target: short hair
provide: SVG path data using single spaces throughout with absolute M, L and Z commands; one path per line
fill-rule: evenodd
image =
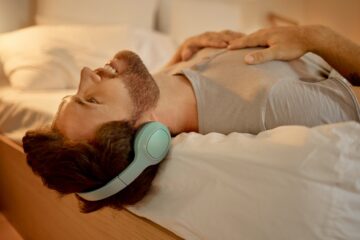
M 61 196 L 73 193 L 90 191 L 98 188 L 104 185 L 116 176 L 130 164 L 134 158 L 133 144 L 134 140 L 135 130 L 129 122 L 125 121 L 113 121 L 101 125 L 96 131 L 95 136 L 91 141 L 75 142 L 65 138 L 58 130 L 49 128 L 28 131 L 23 138 L 23 147 L 27 157 L 27 163 L 35 174 L 40 176 L 44 184 L 49 188 L 57 191 Z M 86 213 L 92 212 L 107 206 L 117 209 L 122 209 L 123 205 L 130 205 L 134 204 L 142 199 L 150 189 L 151 183 L 157 172 L 159 165 L 154 165 L 145 169 L 134 181 L 121 191 L 114 195 L 105 199 L 97 201 L 87 201 L 76 195 L 81 212 Z

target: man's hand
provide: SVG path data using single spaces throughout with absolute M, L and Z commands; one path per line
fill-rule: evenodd
M 208 32 L 188 38 L 179 48 L 174 56 L 167 65 L 168 66 L 182 61 L 186 61 L 190 59 L 193 55 L 203 48 L 209 47 L 216 48 L 225 48 L 228 46 L 229 42 L 235 39 L 239 39 L 245 35 L 239 32 L 229 31 L 231 30 L 226 30 L 219 32 Z
M 266 29 L 262 29 L 251 34 L 234 40 L 230 41 L 228 48 L 231 49 L 236 49 L 250 47 L 255 47 L 260 46 L 269 47 L 262 50 L 255 51 L 246 55 L 244 59 L 246 63 L 251 64 L 256 64 L 261 63 L 272 60 L 291 60 L 299 58 L 311 49 L 307 36 L 308 27 L 292 26 L 294 27 L 277 27 Z
M 252 52 L 245 56 L 245 62 L 252 64 L 257 64 L 272 60 L 291 60 L 296 59 L 308 52 L 312 52 L 320 56 L 355 86 L 360 86 L 360 46 L 346 38 L 338 34 L 329 28 L 321 25 L 316 25 L 312 26 L 274 27 L 276 28 L 263 29 L 249 35 L 230 41 L 228 49 L 236 49 L 249 47 L 264 46 L 268 48 Z

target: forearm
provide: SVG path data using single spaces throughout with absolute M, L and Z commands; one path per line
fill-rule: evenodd
M 308 26 L 304 32 L 307 36 L 309 49 L 308 50 L 322 57 L 326 61 L 335 69 L 346 78 L 354 85 L 360 85 L 360 46 L 353 42 L 341 36 L 330 29 L 326 27 L 320 26 Z

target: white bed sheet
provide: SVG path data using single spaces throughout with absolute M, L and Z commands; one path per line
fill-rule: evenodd
M 128 209 L 134 213 L 152 220 L 186 239 L 230 240 L 237 239 L 263 240 L 314 239 L 360 239 L 360 124 L 355 121 L 311 128 L 296 126 L 285 126 L 263 132 L 256 136 L 248 134 L 234 133 L 227 136 L 215 133 L 204 135 L 194 133 L 178 135 L 173 141 L 171 151 L 154 181 L 151 193 L 137 205 Z
M 15 89 L 6 85 L 5 87 L 0 87 L 0 132 L 16 142 L 20 142 L 23 136 L 27 130 L 37 128 L 45 125 L 50 124 L 57 110 L 62 98 L 67 95 L 74 94 L 75 89 L 60 90 L 26 91 Z

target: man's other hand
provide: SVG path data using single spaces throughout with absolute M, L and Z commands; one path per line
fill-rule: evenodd
M 307 30 L 312 26 L 292 26 L 290 27 L 277 27 L 259 30 L 249 35 L 230 41 L 228 48 L 231 49 L 237 49 L 249 47 L 255 47 L 262 46 L 267 48 L 249 53 L 245 57 L 245 62 L 249 64 L 256 64 L 266 62 L 272 60 L 291 60 L 299 58 L 307 52 L 311 50 L 307 35 L 309 31 Z
M 181 49 L 181 57 L 182 61 L 185 61 L 189 59 L 197 52 L 201 49 L 204 48 L 208 47 L 217 48 L 226 48 L 231 40 L 240 39 L 245 35 L 242 33 L 236 32 L 229 30 L 223 30 L 225 31 L 217 32 L 206 32 L 202 34 L 192 37 L 188 39 L 182 44 Z
M 168 64 L 168 66 L 179 62 L 188 60 L 199 51 L 204 48 L 208 47 L 217 48 L 226 48 L 230 41 L 237 39 L 241 39 L 241 37 L 245 36 L 243 33 L 231 31 L 232 30 L 225 30 L 220 32 L 207 32 L 191 37 L 184 41 L 179 48 L 176 53 Z

